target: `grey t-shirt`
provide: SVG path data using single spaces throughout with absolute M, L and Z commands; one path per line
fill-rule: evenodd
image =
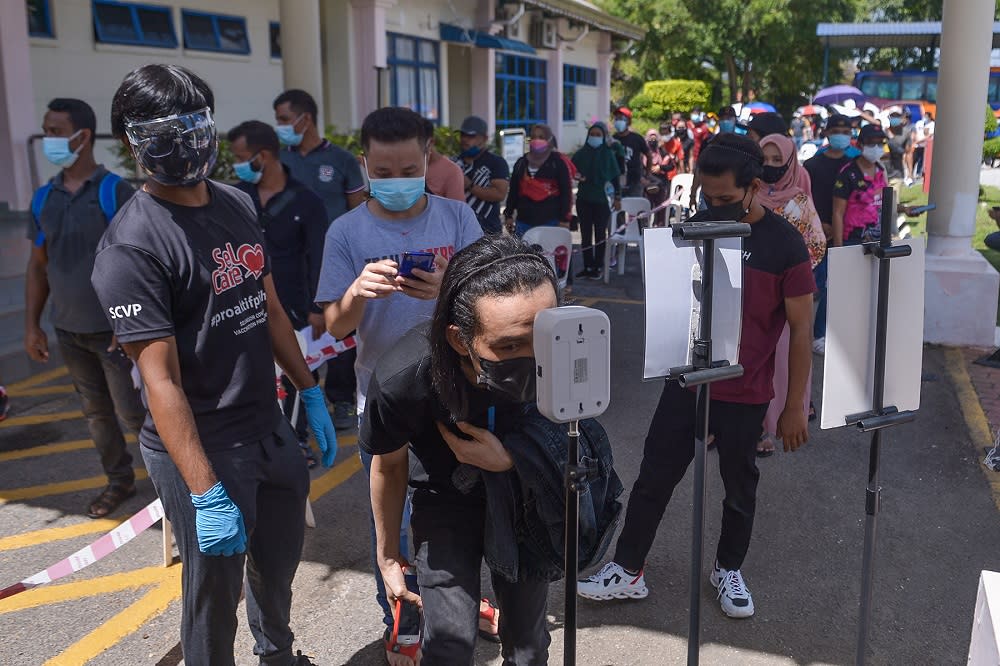
M 320 145 L 305 155 L 301 154 L 297 148 L 291 147 L 280 152 L 280 158 L 283 164 L 287 166 L 293 178 L 304 184 L 322 199 L 328 216 L 328 223 L 338 218 L 347 211 L 347 195 L 364 189 L 365 185 L 358 162 L 351 153 L 324 140 Z
M 102 211 L 99 201 L 100 183 L 108 172 L 103 166 L 99 166 L 75 193 L 70 193 L 63 185 L 63 173 L 59 173 L 51 181 L 52 187 L 46 199 L 38 221 L 29 220 L 28 236 L 36 246 L 44 246 L 48 258 L 47 275 L 50 290 L 51 320 L 55 328 L 74 333 L 97 333 L 111 330 L 106 314 L 99 301 L 90 280 L 98 245 L 110 222 Z M 121 208 L 135 191 L 128 182 L 120 179 L 115 188 L 116 210 Z
M 316 296 L 317 303 L 333 302 L 341 298 L 367 264 L 385 259 L 400 262 L 403 251 L 422 251 L 433 252 L 447 259 L 482 236 L 482 230 L 471 208 L 465 203 L 428 195 L 428 206 L 416 217 L 405 221 L 387 220 L 374 216 L 364 204 L 338 218 L 327 231 L 322 266 Z M 398 292 L 386 298 L 369 300 L 357 331 L 357 356 L 356 365 L 358 410 L 363 412 L 368 384 L 377 361 L 383 353 L 397 343 L 408 330 L 432 317 L 436 301 L 420 300 Z

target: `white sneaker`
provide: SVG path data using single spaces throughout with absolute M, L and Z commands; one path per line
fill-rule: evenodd
M 717 589 L 721 607 L 724 613 L 731 618 L 747 618 L 754 615 L 754 608 L 752 597 L 743 580 L 740 570 L 727 570 L 722 568 L 716 563 L 710 576 L 710 583 Z
M 625 599 L 629 598 L 638 599 L 644 598 L 649 594 L 645 583 L 642 569 L 636 574 L 630 574 L 615 562 L 608 562 L 599 572 L 585 579 L 578 580 L 578 595 L 585 598 L 596 600 Z
M 820 337 L 813 340 L 812 346 L 813 352 L 821 356 L 825 354 L 825 337 Z
M 908 187 L 913 186 L 914 182 L 913 178 L 908 177 L 904 179 L 904 186 Z

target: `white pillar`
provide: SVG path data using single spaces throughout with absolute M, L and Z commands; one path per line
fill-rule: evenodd
M 24 210 L 28 209 L 31 193 L 30 171 L 27 156 L 27 138 L 38 129 L 40 119 L 34 108 L 27 28 L 26 4 L 22 2 L 0 2 L 0 164 L 4 164 L 4 175 L 0 180 L 0 202 L 5 202 L 14 210 Z
M 980 253 L 970 248 L 975 229 L 983 136 L 981 132 L 968 130 L 980 127 L 986 103 L 995 5 L 994 0 L 944 0 L 934 155 L 929 200 L 937 205 L 937 209 L 929 213 L 925 313 L 925 341 L 934 343 L 989 346 L 994 344 L 998 292 L 1000 277 Z
M 471 51 L 471 63 L 472 81 L 471 102 L 472 114 L 483 118 L 487 123 L 489 134 L 488 139 L 492 141 L 496 128 L 496 52 L 492 49 L 473 47 Z
M 354 23 L 354 46 L 353 59 L 356 70 L 355 109 L 358 125 L 372 111 L 378 107 L 380 99 L 379 90 L 379 69 L 386 70 L 387 60 L 386 11 L 396 5 L 395 0 L 351 0 Z M 383 94 L 382 104 L 387 106 L 390 100 Z M 381 76 L 386 79 L 391 74 L 385 70 Z M 388 87 L 384 85 L 386 92 Z
M 325 97 L 323 91 L 320 8 L 318 0 L 279 0 L 279 13 L 281 32 L 283 84 L 285 89 L 298 88 L 310 93 L 316 101 L 319 111 L 316 123 L 322 135 L 324 122 L 323 106 Z
M 610 33 L 602 32 L 600 34 L 597 57 L 598 61 L 597 74 L 597 116 L 600 121 L 607 122 L 609 116 L 611 101 L 611 71 L 615 54 L 612 47 L 612 41 Z
M 563 87 L 563 45 L 559 43 L 556 49 L 550 52 L 547 63 L 546 90 L 547 119 L 561 150 L 568 148 L 562 145 L 563 101 L 564 92 Z

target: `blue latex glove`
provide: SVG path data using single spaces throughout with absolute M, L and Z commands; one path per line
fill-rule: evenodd
M 245 552 L 247 539 L 243 518 L 240 510 L 230 498 L 221 482 L 216 482 L 210 489 L 201 495 L 191 494 L 192 502 L 196 511 L 196 531 L 200 551 L 208 555 L 219 555 L 228 556 Z
M 336 433 L 326 406 L 325 399 L 321 388 L 317 385 L 300 391 L 301 400 L 306 412 L 307 419 L 322 454 L 321 462 L 323 466 L 328 468 L 332 465 L 337 453 L 338 447 Z

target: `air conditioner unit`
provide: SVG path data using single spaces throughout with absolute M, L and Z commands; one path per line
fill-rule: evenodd
M 524 39 L 523 18 L 504 26 L 504 36 L 509 39 L 523 41 Z M 524 16 L 520 5 L 514 4 L 505 4 L 500 9 L 499 13 L 501 21 L 508 21 L 512 19 L 520 13 Z
M 535 18 L 530 25 L 530 44 L 538 48 L 556 49 L 558 44 L 557 27 L 557 22 L 551 19 Z

